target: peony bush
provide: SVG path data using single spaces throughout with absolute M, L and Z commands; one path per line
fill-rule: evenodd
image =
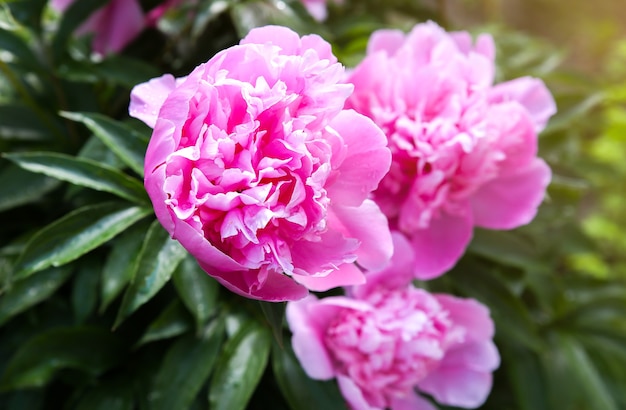
M 611 103 L 597 89 L 614 78 L 616 64 L 597 82 L 558 68 L 559 49 L 494 24 L 479 30 L 466 22 L 465 3 L 382 2 L 278 0 L 216 1 L 20 0 L 0 5 L 0 281 L 0 409 L 170 409 L 425 410 L 464 408 L 531 410 L 625 409 L 624 288 L 616 262 L 600 260 L 599 239 L 620 238 L 597 213 L 619 205 L 592 184 L 618 164 L 619 152 L 603 153 L 601 147 L 619 145 L 619 108 L 609 109 L 606 123 L 599 120 Z

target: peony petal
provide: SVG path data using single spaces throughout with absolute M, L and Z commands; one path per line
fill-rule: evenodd
M 535 157 L 532 162 L 525 168 L 515 173 L 501 176 L 479 188 L 472 197 L 471 203 L 475 224 L 481 227 L 492 229 L 512 229 L 528 223 L 533 219 L 542 201 L 551 178 L 551 170 L 544 161 Z
M 285 27 L 279 26 L 270 25 L 252 29 L 240 42 L 240 44 L 269 44 L 276 45 L 282 48 L 283 54 L 294 55 L 299 54 L 301 40 L 297 33 Z
M 377 30 L 372 33 L 367 45 L 367 55 L 380 51 L 386 52 L 388 56 L 393 56 L 396 52 L 403 44 L 405 40 L 405 35 L 403 31 L 391 29 L 383 29 L 381 30 Z
M 116 53 L 120 51 L 138 35 L 145 28 L 145 18 L 140 4 L 135 0 L 111 0 L 106 6 L 99 10 L 77 30 L 77 33 L 94 32 L 95 36 L 93 43 L 93 50 L 97 53 L 101 54 Z
M 498 103 L 512 101 L 516 101 L 525 107 L 531 116 L 535 125 L 535 129 L 538 133 L 545 127 L 550 117 L 556 113 L 557 109 L 554 99 L 542 80 L 530 77 L 523 77 L 495 85 L 490 91 L 489 98 L 492 103 Z
M 413 393 L 408 396 L 401 399 L 399 398 L 392 398 L 390 405 L 391 410 L 437 410 L 439 409 L 428 401 L 428 400 L 416 393 Z
M 433 396 L 437 402 L 442 404 L 466 408 L 476 408 L 483 404 L 490 392 L 492 385 L 492 375 L 489 373 L 457 368 L 440 368 L 430 374 L 418 385 L 420 390 Z
M 414 271 L 416 279 L 429 280 L 439 276 L 452 267 L 463 254 L 472 237 L 473 227 L 473 222 L 470 212 L 465 216 L 455 216 L 443 212 L 431 220 L 428 228 L 414 231 L 409 235 L 415 254 L 415 266 Z
M 158 116 L 159 112 L 168 95 L 176 88 L 177 83 L 175 78 L 171 74 L 167 74 L 160 77 L 152 79 L 147 82 L 138 85 L 133 88 L 131 92 L 129 110 L 129 115 L 142 121 L 150 127 L 154 129 Z
M 329 322 L 336 315 L 338 308 L 334 306 L 320 305 L 318 300 L 313 294 L 298 301 L 288 303 L 286 309 L 286 320 L 293 335 L 292 344 L 295 354 L 308 376 L 318 380 L 327 380 L 333 378 L 335 374 L 329 354 L 324 343 L 324 334 Z
M 491 372 L 498 368 L 500 364 L 500 357 L 497 348 L 491 339 L 478 342 L 463 343 L 447 351 L 444 358 L 440 364 L 441 368 L 460 368 L 483 372 Z
M 357 266 L 352 263 L 344 263 L 335 270 L 332 271 L 325 276 L 316 276 L 294 275 L 293 279 L 297 282 L 304 285 L 310 290 L 323 292 L 333 288 L 345 286 L 358 285 L 364 284 L 366 280 L 362 271 Z
M 329 196 L 333 202 L 345 205 L 356 206 L 360 205 L 377 186 L 382 178 L 389 170 L 391 162 L 391 153 L 387 147 L 387 141 L 385 135 L 372 120 L 352 110 L 343 110 L 331 122 L 329 126 L 335 130 L 343 139 L 347 147 L 347 155 L 341 164 L 335 164 L 332 177 L 332 181 L 327 184 L 326 188 Z
M 275 272 L 268 272 L 267 276 L 262 284 L 258 280 L 258 274 L 256 270 L 250 270 L 226 272 L 216 270 L 215 265 L 211 265 L 200 263 L 200 266 L 208 273 L 229 290 L 235 293 L 248 298 L 273 302 L 294 301 L 302 299 L 308 295 L 308 290 L 303 286 L 296 283 L 289 277 L 281 273 Z
M 359 239 L 360 243 L 358 250 L 356 251 L 357 259 L 357 263 L 367 269 L 373 270 L 380 269 L 387 265 L 393 253 L 393 244 L 388 225 L 387 219 L 376 204 L 370 200 L 365 200 L 360 206 L 356 207 L 335 206 L 330 208 L 328 217 L 330 222 L 347 237 Z
M 359 387 L 348 377 L 341 375 L 337 375 L 337 380 L 339 388 L 344 398 L 347 402 L 351 410 L 380 410 L 377 408 L 369 405 L 365 398 L 363 393 Z
M 366 297 L 370 292 L 382 287 L 389 289 L 403 289 L 413 281 L 413 271 L 415 263 L 414 252 L 412 246 L 405 236 L 399 232 L 395 231 L 391 234 L 393 243 L 393 255 L 389 263 L 384 269 L 366 272 L 366 283 L 360 286 L 353 287 L 351 291 L 354 297 L 362 299 Z
M 494 324 L 490 316 L 489 309 L 484 305 L 473 299 L 465 299 L 443 294 L 437 294 L 435 296 L 444 309 L 448 311 L 450 320 L 457 325 L 464 327 L 466 330 L 466 336 L 471 340 L 476 341 L 491 340 L 494 335 Z

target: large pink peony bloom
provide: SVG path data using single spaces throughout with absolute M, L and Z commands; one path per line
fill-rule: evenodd
M 474 409 L 483 403 L 491 390 L 493 372 L 499 365 L 499 354 L 493 342 L 494 327 L 487 308 L 474 300 L 428 293 L 411 285 L 413 260 L 411 247 L 401 235 L 394 236 L 396 250 L 390 266 L 380 271 L 369 273 L 367 283 L 352 290 L 350 296 L 319 299 L 311 295 L 301 301 L 287 303 L 287 321 L 293 333 L 292 344 L 296 355 L 306 372 L 311 378 L 325 380 L 336 378 L 341 392 L 352 410 L 377 410 L 389 408 L 393 410 L 436 410 L 434 406 L 417 392 L 428 393 L 441 404 Z
M 537 158 L 537 133 L 542 130 L 556 109 L 553 99 L 541 80 L 525 77 L 493 86 L 494 74 L 494 45 L 491 36 L 480 35 L 474 46 L 468 33 L 447 33 L 433 22 L 418 25 L 407 35 L 395 30 L 376 31 L 369 40 L 367 56 L 348 76 L 347 81 L 354 84 L 355 90 L 346 105 L 373 119 L 386 133 L 393 158 L 390 171 L 374 194 L 374 199 L 389 218 L 391 227 L 409 236 L 417 255 L 415 269 L 416 278 L 427 279 L 438 276 L 454 265 L 471 239 L 473 226 L 495 229 L 510 229 L 528 223 L 534 216 L 550 180 L 550 170 L 543 160 Z
M 372 269 L 386 264 L 393 250 L 386 217 L 368 196 L 389 168 L 391 158 L 384 136 L 371 120 L 351 110 L 342 110 L 353 86 L 340 83 L 344 70 L 332 54 L 329 44 L 316 35 L 300 37 L 286 27 L 268 26 L 251 31 L 241 44 L 220 52 L 185 78 L 177 80 L 167 75 L 135 87 L 131 95 L 130 113 L 154 128 L 145 161 L 145 185 L 161 224 L 194 256 L 205 270 L 232 291 L 248 297 L 274 301 L 299 299 L 307 295 L 307 289 L 318 290 L 364 282 L 363 275 L 353 262 Z

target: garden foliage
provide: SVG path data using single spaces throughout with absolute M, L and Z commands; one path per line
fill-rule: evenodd
M 253 28 L 271 24 L 287 26 L 301 35 L 315 32 L 331 44 L 338 59 L 350 69 L 363 60 L 369 35 L 376 29 L 393 28 L 409 31 L 416 23 L 430 20 L 446 25 L 441 10 L 424 1 L 358 1 L 328 2 L 328 14 L 312 16 L 298 0 L 252 0 L 140 1 L 146 16 L 140 33 L 117 51 L 100 54 L 85 23 L 107 0 L 75 0 L 61 13 L 46 0 L 6 0 L 0 3 L 0 346 L 0 408 L 11 409 L 343 409 L 347 406 L 335 382 L 309 379 L 292 350 L 290 330 L 285 322 L 285 304 L 249 300 L 227 290 L 198 266 L 195 259 L 159 224 L 144 186 L 144 158 L 152 130 L 128 114 L 131 88 L 166 73 L 184 76 L 222 50 L 239 43 Z M 544 201 L 532 223 L 507 232 L 476 228 L 465 254 L 448 273 L 429 281 L 415 281 L 416 288 L 473 299 L 488 307 L 495 326 L 495 343 L 502 359 L 484 409 L 558 410 L 626 408 L 626 260 L 624 256 L 626 219 L 622 203 L 626 174 L 623 159 L 626 134 L 626 69 L 624 44 L 617 44 L 603 75 L 590 79 L 561 64 L 562 52 L 550 44 L 499 26 L 471 30 L 491 33 L 496 41 L 498 83 L 527 75 L 543 79 L 554 96 L 558 111 L 539 136 L 539 155 L 550 166 L 552 178 Z M 337 289 L 317 295 L 342 298 Z

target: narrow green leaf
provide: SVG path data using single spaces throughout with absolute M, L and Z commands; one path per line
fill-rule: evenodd
M 68 266 L 58 268 L 52 268 L 36 274 L 15 283 L 10 290 L 0 298 L 0 325 L 12 317 L 45 300 L 57 290 L 70 276 L 71 270 Z
M 506 368 L 515 396 L 515 401 L 518 405 L 520 410 L 549 410 L 549 406 L 546 399 L 547 396 L 546 379 L 539 357 L 532 351 L 511 341 L 500 349 L 506 364 Z
M 154 341 L 178 336 L 190 330 L 193 326 L 192 319 L 189 313 L 182 304 L 179 299 L 174 299 L 150 325 L 137 344 L 139 346 Z
M 14 140 L 25 141 L 47 141 L 51 139 L 52 132 L 48 128 L 47 124 L 43 123 L 39 116 L 44 114 L 49 122 L 55 122 L 54 117 L 45 113 L 35 113 L 31 107 L 21 104 L 11 103 L 13 104 L 4 104 L 0 105 L 0 118 L 2 118 L 0 125 L 0 139 L 10 141 Z
M 308 377 L 302 368 L 294 355 L 290 345 L 288 344 L 283 348 L 279 347 L 277 343 L 274 342 L 272 352 L 272 366 L 275 377 L 279 387 L 285 398 L 292 410 L 346 410 L 343 397 L 339 391 L 335 381 L 322 381 L 314 380 Z
M 106 329 L 91 327 L 75 327 L 71 328 L 55 328 L 38 334 L 26 342 L 15 354 L 10 360 L 0 382 L 0 389 L 13 389 L 43 386 L 51 380 L 57 370 L 67 368 L 77 369 L 91 375 L 97 375 L 118 363 L 123 357 L 123 345 L 118 337 Z
M 476 229 L 472 241 L 469 246 L 468 250 L 503 264 L 523 268 L 527 268 L 531 267 L 537 263 L 537 250 L 533 248 L 533 243 L 516 232 L 506 231 L 500 231 Z
M 259 301 L 259 303 L 266 319 L 272 330 L 275 340 L 281 348 L 283 345 L 283 326 L 286 306 L 286 302 L 280 303 Z
M 495 274 L 489 272 L 490 266 L 468 260 L 463 260 L 447 275 L 453 280 L 455 285 L 465 294 L 478 300 L 487 305 L 496 324 L 497 334 L 502 334 L 519 342 L 532 349 L 541 349 L 542 343 L 535 324 L 531 319 L 528 311 L 519 298 L 514 295 L 501 279 L 497 278 Z
M 88 257 L 85 261 L 81 260 L 77 272 L 74 277 L 72 289 L 71 300 L 76 323 L 83 323 L 94 311 L 97 305 L 98 299 L 98 291 L 101 266 L 100 260 Z
M 585 404 L 581 408 L 599 409 L 608 410 L 619 410 L 609 392 L 596 368 L 584 349 L 577 340 L 572 337 L 564 336 L 559 338 L 558 345 L 566 360 L 568 372 L 577 382 L 575 386 L 569 386 L 580 390 L 581 396 L 584 397 Z
M 115 382 L 101 385 L 87 391 L 81 398 L 74 408 L 76 410 L 134 410 L 134 394 L 132 389 L 132 385 L 122 383 L 116 380 Z
M 24 38 L 20 36 L 13 31 L 10 31 L 0 28 L 0 49 L 9 53 L 17 60 L 29 68 L 37 69 L 42 67 L 37 58 L 28 45 Z
M 128 316 L 154 296 L 166 283 L 188 252 L 176 241 L 170 238 L 169 234 L 162 228 L 158 221 L 154 221 L 147 234 L 136 263 L 136 269 L 131 284 L 126 291 L 114 325 L 115 328 Z
M 99 138 L 112 151 L 129 167 L 139 175 L 143 177 L 143 169 L 144 157 L 147 147 L 148 139 L 128 125 L 96 113 L 62 112 L 62 116 L 74 121 L 81 122 Z
M 102 270 L 101 285 L 101 301 L 100 312 L 103 312 L 131 280 L 134 274 L 139 253 L 149 225 L 143 221 L 136 224 L 127 230 L 117 238 L 115 240 L 111 251 Z
M 212 378 L 209 390 L 209 402 L 211 410 L 241 410 L 245 409 L 265 369 L 271 348 L 272 337 L 267 328 L 256 322 L 251 322 L 249 326 L 242 328 L 236 336 L 228 341 L 216 366 L 215 373 Z
M 3 181 L 0 185 L 0 212 L 36 201 L 60 185 L 59 181 L 39 174 L 35 174 L 22 169 L 12 164 L 0 171 L 0 181 Z
M 162 362 L 149 397 L 151 410 L 161 410 L 184 409 L 189 407 L 211 373 L 214 365 L 219 354 L 224 336 L 224 327 L 222 319 L 217 319 L 208 326 L 200 338 L 190 335 L 183 337 L 176 341 L 168 351 Z
M 200 268 L 194 258 L 188 255 L 179 266 L 173 276 L 173 282 L 179 295 L 186 306 L 195 318 L 197 327 L 199 327 L 208 320 L 211 315 L 215 312 L 219 290 L 219 284 L 205 272 Z
M 143 185 L 137 180 L 113 168 L 91 160 L 69 156 L 64 154 L 40 152 L 18 153 L 5 154 L 3 156 L 25 169 L 34 172 L 44 174 L 51 177 L 77 185 L 100 191 L 108 192 L 130 201 L 142 204 L 148 201 Z
M 16 263 L 14 279 L 25 278 L 33 273 L 44 269 L 50 266 L 60 266 L 72 261 L 103 244 L 142 218 L 150 214 L 153 210 L 136 206 L 130 207 L 126 204 L 114 203 L 105 203 L 103 204 L 86 206 L 70 213 L 40 230 L 29 241 Z

